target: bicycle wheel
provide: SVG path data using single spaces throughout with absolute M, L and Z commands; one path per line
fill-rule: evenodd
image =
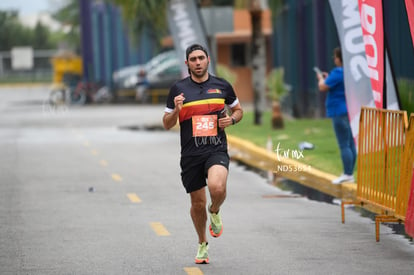
M 63 89 L 60 89 L 52 90 L 49 95 L 49 104 L 54 106 L 58 105 L 62 105 L 65 104 L 65 89 L 61 88 Z
M 84 105 L 86 102 L 86 93 L 84 89 L 76 89 L 75 91 L 71 91 L 70 96 L 71 104 L 78 105 Z

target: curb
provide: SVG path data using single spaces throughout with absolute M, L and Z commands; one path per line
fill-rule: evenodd
M 356 196 L 356 184 L 352 183 L 332 184 L 332 180 L 336 177 L 333 175 L 316 169 L 311 166 L 289 159 L 278 160 L 276 153 L 269 151 L 264 148 L 257 146 L 250 142 L 227 134 L 227 139 L 229 147 L 229 153 L 232 159 L 236 160 L 262 170 L 268 171 L 272 171 L 276 177 L 283 177 L 337 198 L 349 200 L 355 200 Z M 277 169 L 281 167 L 284 169 Z

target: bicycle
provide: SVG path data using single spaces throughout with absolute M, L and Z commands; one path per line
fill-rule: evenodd
M 112 102 L 113 96 L 110 91 L 109 88 L 100 83 L 91 82 L 79 81 L 74 88 L 71 88 L 67 85 L 62 83 L 54 84 L 49 95 L 49 103 L 54 106 L 64 105 L 82 105 L 92 103 Z

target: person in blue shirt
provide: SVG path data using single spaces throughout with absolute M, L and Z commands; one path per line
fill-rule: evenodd
M 343 182 L 354 182 L 353 173 L 356 161 L 357 154 L 349 120 L 348 115 L 345 94 L 344 80 L 342 56 L 341 50 L 338 46 L 333 52 L 335 67 L 329 74 L 325 72 L 319 73 L 316 74 L 318 81 L 318 87 L 321 92 L 327 92 L 327 95 L 325 103 L 327 117 L 331 118 L 339 147 L 344 171 L 342 175 L 332 181 L 333 184 L 339 184 Z

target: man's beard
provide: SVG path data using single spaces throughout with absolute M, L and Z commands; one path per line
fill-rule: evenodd
M 208 69 L 208 67 L 207 67 L 203 69 L 199 72 L 198 72 L 195 70 L 190 70 L 191 74 L 194 76 L 199 78 L 205 75 Z

